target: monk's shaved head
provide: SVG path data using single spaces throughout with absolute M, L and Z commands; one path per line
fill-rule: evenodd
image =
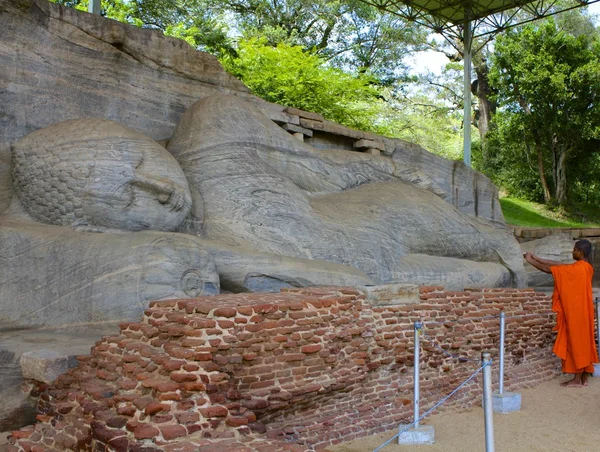
M 591 263 L 593 258 L 593 249 L 592 244 L 589 240 L 583 239 L 577 241 L 574 246 L 574 249 L 582 252 L 583 256 L 587 261 Z

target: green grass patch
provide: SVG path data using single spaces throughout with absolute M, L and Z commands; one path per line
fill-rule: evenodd
M 564 209 L 553 210 L 542 204 L 515 198 L 506 197 L 500 199 L 501 206 L 505 219 L 508 224 L 525 227 L 556 228 L 589 228 L 600 227 L 600 207 L 588 205 L 579 205 Z

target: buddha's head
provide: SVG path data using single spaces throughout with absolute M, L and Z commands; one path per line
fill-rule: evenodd
M 191 208 L 191 197 L 186 178 L 176 160 L 160 145 L 148 137 L 111 121 L 99 119 L 82 119 L 61 122 L 29 134 L 13 146 L 13 178 L 16 191 L 23 206 L 34 219 L 46 223 L 67 226 L 86 225 L 135 231 L 148 230 L 174 231 L 184 220 Z

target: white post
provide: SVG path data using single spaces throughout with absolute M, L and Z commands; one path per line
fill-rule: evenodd
M 503 310 L 500 314 L 500 339 L 499 362 L 499 385 L 498 392 L 501 396 L 504 391 L 504 358 L 505 336 L 505 313 Z
M 414 325 L 414 421 L 414 427 L 412 428 L 419 429 L 419 424 L 418 420 L 420 416 L 419 399 L 420 396 L 419 391 L 419 377 L 420 357 L 420 346 L 419 331 L 422 326 L 421 322 L 415 322 Z
M 490 353 L 484 352 L 482 355 L 482 364 L 485 365 L 483 372 L 483 405 L 484 411 L 485 433 L 485 448 L 486 452 L 494 452 L 494 443 L 493 420 L 492 397 L 491 368 L 491 357 Z
M 464 72 L 463 76 L 464 80 L 464 91 L 463 95 L 464 107 L 464 118 L 463 127 L 464 131 L 463 140 L 463 152 L 464 162 L 469 168 L 471 165 L 471 62 L 472 38 L 471 21 L 467 19 L 464 26 Z
M 88 8 L 88 12 L 94 14 L 100 15 L 101 13 L 101 0 L 89 0 Z

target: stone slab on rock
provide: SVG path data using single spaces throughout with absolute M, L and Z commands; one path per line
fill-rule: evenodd
M 61 357 L 66 357 L 68 368 L 76 367 L 77 363 L 76 356 L 88 354 L 92 346 L 103 336 L 114 335 L 119 329 L 117 324 L 105 323 L 83 326 L 73 325 L 65 329 L 16 329 L 0 328 L 0 401 L 0 431 L 15 430 L 36 421 L 36 399 L 30 397 L 28 392 L 23 392 L 22 387 L 24 379 L 21 369 L 20 360 L 23 355 L 29 353 L 35 353 L 41 350 L 50 351 Z
M 360 149 L 376 149 L 381 151 L 385 151 L 385 145 L 384 143 L 380 141 L 364 139 L 360 139 L 354 143 L 354 147 Z
M 364 291 L 366 295 L 366 299 L 372 306 L 404 305 L 418 304 L 420 301 L 420 297 L 419 286 L 415 284 L 384 284 L 382 285 L 368 286 L 360 287 L 360 290 Z
M 292 115 L 298 116 L 302 118 L 310 119 L 316 121 L 324 121 L 324 117 L 320 114 L 312 112 L 310 112 L 302 110 L 292 107 L 285 107 L 284 111 Z
M 283 124 L 282 127 L 285 130 L 289 132 L 293 132 L 300 133 L 308 137 L 312 137 L 313 135 L 313 131 L 293 124 Z
M 34 351 L 27 352 L 22 355 L 19 361 L 22 373 L 24 379 L 29 379 L 38 381 L 49 384 L 55 381 L 57 378 L 68 370 L 68 357 L 52 350 L 43 349 Z

